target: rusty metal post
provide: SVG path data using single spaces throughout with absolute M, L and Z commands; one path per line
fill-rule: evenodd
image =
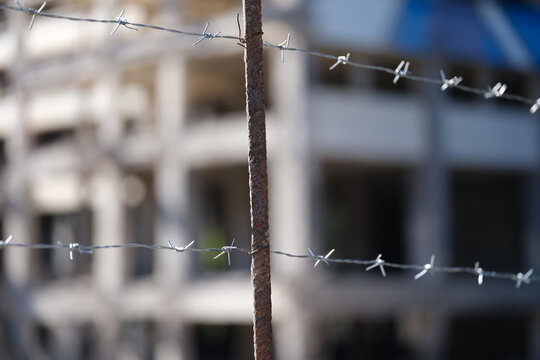
M 245 36 L 242 42 L 245 46 L 244 58 L 245 64 L 246 92 L 246 105 L 248 128 L 249 151 L 248 158 L 252 239 L 251 244 L 252 256 L 251 275 L 254 300 L 254 352 L 256 360 L 265 360 L 273 358 L 271 292 L 268 210 L 268 191 L 267 168 L 266 133 L 264 95 L 263 51 L 262 34 L 262 17 L 261 0 L 243 0 L 243 5 Z

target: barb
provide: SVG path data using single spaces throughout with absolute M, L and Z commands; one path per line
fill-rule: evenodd
M 530 110 L 531 114 L 535 114 L 538 109 L 539 107 L 540 109 L 540 99 L 539 97 L 536 101 L 536 103 L 532 106 Z
M 382 258 L 382 254 L 379 254 L 372 265 L 366 268 L 365 270 L 368 271 L 376 267 L 379 267 L 383 277 L 386 277 L 386 273 L 384 267 L 385 262 Z
M 69 248 L 69 257 L 72 262 L 74 259 L 73 253 L 76 249 L 79 253 L 84 254 L 92 254 L 93 252 L 90 248 L 81 246 L 79 243 L 75 243 L 63 244 L 61 242 L 57 242 L 58 246 L 65 247 Z
M 476 262 L 475 265 L 474 270 L 476 275 L 477 273 L 478 277 L 478 284 L 481 285 L 482 285 L 483 281 L 483 269 L 479 266 L 479 262 Z
M 450 79 L 446 79 L 445 76 L 444 71 L 442 70 L 440 70 L 441 76 L 443 83 L 441 86 L 441 90 L 444 91 L 449 88 L 451 88 L 455 87 L 461 83 L 463 79 L 464 78 L 455 76 L 454 77 Z
M 170 242 L 172 241 L 168 241 L 168 243 L 170 247 L 171 248 L 178 252 L 183 252 L 185 251 L 193 245 L 195 241 L 193 239 L 189 244 L 183 247 L 177 246 L 172 246 L 174 245 Z
M 530 269 L 526 274 L 522 274 L 521 272 L 518 273 L 515 278 L 516 284 L 516 289 L 520 287 L 522 283 L 529 284 L 530 284 L 531 279 L 530 278 L 533 272 L 533 269 Z
M 500 82 L 499 82 L 492 88 L 488 88 L 488 90 L 484 95 L 485 98 L 488 99 L 495 97 L 501 97 L 505 92 L 507 88 L 507 85 Z
M 425 264 L 423 267 L 422 271 L 421 271 L 413 278 L 416 280 L 417 280 L 423 276 L 428 272 L 430 272 L 433 276 L 434 274 L 434 265 L 435 255 L 432 255 L 430 259 L 430 263 Z
M 336 62 L 331 66 L 330 65 L 329 70 L 334 70 L 338 65 L 342 64 L 344 65 L 348 63 L 350 55 L 348 52 L 346 56 L 340 56 L 338 57 Z M 282 51 L 287 50 L 286 48 L 281 48 Z
M 476 95 L 482 96 L 488 99 L 493 97 L 500 98 L 524 104 L 529 107 L 530 113 L 535 114 L 540 107 L 540 98 L 530 98 L 523 96 L 506 93 L 506 85 L 501 84 L 499 88 L 488 88 L 488 91 L 482 89 L 461 85 L 463 78 L 459 77 L 455 77 L 451 79 L 442 79 L 419 76 L 417 76 L 407 71 L 409 62 L 402 61 L 403 65 L 395 69 L 374 65 L 350 61 L 348 56 L 337 56 L 312 50 L 290 47 L 288 43 L 273 44 L 268 42 L 262 42 L 265 47 L 277 49 L 282 52 L 282 59 L 284 59 L 284 51 L 298 52 L 307 55 L 331 60 L 335 62 L 330 68 L 334 68 L 340 64 L 373 71 L 377 71 L 387 73 L 394 76 L 394 84 L 400 79 L 404 79 L 436 85 L 446 88 L 451 87 L 462 92 L 470 93 Z M 112 19 L 99 19 L 68 16 L 50 13 L 45 13 L 41 11 L 23 7 L 19 0 L 15 0 L 17 6 L 4 5 L 0 4 L 0 9 L 21 12 L 32 15 L 33 17 L 38 16 L 71 21 L 96 23 L 113 24 L 117 27 L 121 25 L 125 26 L 132 30 L 143 28 L 188 36 L 196 36 L 200 38 L 195 42 L 198 43 L 206 38 L 215 39 L 213 38 L 234 40 L 242 46 L 246 39 L 241 36 L 222 35 L 219 31 L 213 34 L 206 33 L 206 29 L 201 33 L 185 31 L 178 29 L 140 23 L 132 23 L 123 18 Z
M 3 248 L 9 245 L 9 244 L 13 238 L 13 235 L 10 234 L 7 238 L 6 240 L 2 241 L 0 241 L 0 248 Z
M 222 31 L 219 31 L 213 34 L 211 33 L 206 33 L 207 28 L 208 30 L 209 24 L 207 22 L 202 33 L 199 39 L 193 43 L 193 46 L 195 46 L 205 39 L 208 38 L 208 39 L 212 39 L 216 37 Z
M 454 267 L 434 266 L 435 255 L 431 256 L 429 263 L 423 265 L 415 264 L 405 264 L 389 262 L 382 259 L 382 254 L 378 255 L 376 259 L 366 260 L 356 259 L 330 258 L 336 249 L 333 249 L 325 255 L 316 255 L 311 248 L 307 248 L 310 254 L 295 254 L 271 249 L 270 253 L 274 255 L 300 259 L 309 259 L 316 260 L 314 267 L 322 261 L 329 265 L 331 263 L 367 266 L 366 272 L 378 266 L 383 276 L 387 276 L 385 268 L 391 268 L 403 270 L 421 271 L 414 276 L 415 280 L 430 272 L 433 276 L 437 273 L 446 273 L 455 274 L 460 273 L 474 275 L 478 280 L 478 284 L 482 285 L 483 279 L 488 277 L 516 282 L 516 288 L 520 287 L 522 283 L 540 282 L 540 276 L 532 276 L 533 268 L 525 273 L 503 273 L 495 271 L 486 271 L 479 266 L 479 262 L 476 262 L 474 267 Z M 13 235 L 9 235 L 7 239 L 0 242 L 0 250 L 7 247 L 13 247 L 42 250 L 65 249 L 70 249 L 70 259 L 74 259 L 73 252 L 77 251 L 81 254 L 92 254 L 95 250 L 141 248 L 152 250 L 168 250 L 180 253 L 191 252 L 208 252 L 219 253 L 213 258 L 216 259 L 227 253 L 229 266 L 230 265 L 230 252 L 237 252 L 252 256 L 251 249 L 234 246 L 235 240 L 229 245 L 218 248 L 193 248 L 194 240 L 184 247 L 175 246 L 169 241 L 167 245 L 134 243 L 101 245 L 85 245 L 78 243 L 63 244 L 59 242 L 55 244 L 39 244 L 12 243 Z
M 398 66 L 394 71 L 395 76 L 393 80 L 393 84 L 395 85 L 401 77 L 403 77 L 410 74 L 409 73 L 408 70 L 410 63 L 408 60 L 406 63 L 403 59 Z
M 224 246 L 221 248 L 221 252 L 212 259 L 216 259 L 218 258 L 224 254 L 227 254 L 228 265 L 230 266 L 231 262 L 230 257 L 230 252 L 238 249 L 237 248 L 236 246 L 233 246 L 235 241 L 235 239 L 233 239 L 231 245 L 229 246 Z
M 129 25 L 129 23 L 126 19 L 122 17 L 124 13 L 124 10 L 121 10 L 120 14 L 116 17 L 116 21 L 117 23 L 116 25 L 110 34 L 110 35 L 114 35 L 114 34 L 118 29 L 121 26 L 123 26 L 129 29 L 133 30 L 138 31 L 138 29 Z
M 28 10 L 34 12 L 31 19 L 29 26 L 29 30 L 32 30 L 33 25 L 35 21 L 36 16 L 41 13 L 42 9 L 43 10 L 47 3 L 47 1 L 45 0 L 42 4 L 38 10 L 32 9 L 30 9 Z M 19 1 L 16 1 L 16 3 L 20 5 L 22 8 L 22 6 Z
M 330 265 L 328 259 L 331 254 L 336 250 L 334 249 L 333 249 L 326 254 L 325 256 L 321 255 L 315 255 L 312 249 L 308 247 L 308 251 L 310 252 L 312 258 L 316 259 L 316 261 L 314 265 L 314 267 L 318 267 L 317 266 L 320 262 L 321 261 L 325 262 L 328 265 Z
M 278 45 L 280 47 L 281 51 L 281 57 L 282 63 L 284 63 L 284 59 L 285 49 L 286 51 L 289 47 L 291 34 L 289 33 L 288 32 L 287 39 Z M 348 61 L 348 58 L 347 59 Z

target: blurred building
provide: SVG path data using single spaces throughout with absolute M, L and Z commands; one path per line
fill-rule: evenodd
M 80 23 L 37 17 L 33 30 L 28 31 L 29 15 L 0 10 L 0 162 L 2 178 L 2 232 L 15 234 L 16 242 L 101 244 L 136 243 L 186 245 L 194 238 L 198 247 L 222 247 L 235 238 L 238 246 L 249 247 L 249 206 L 242 48 L 233 41 L 206 39 L 193 48 L 194 38 L 144 29 L 137 32 L 121 26 L 112 37 L 113 24 Z M 282 64 L 280 51 L 269 49 L 265 53 L 272 249 L 305 255 L 308 246 L 323 254 L 334 247 L 339 258 L 374 259 L 380 252 L 386 261 L 423 264 L 435 253 L 437 264 L 471 266 L 478 260 L 484 269 L 515 272 L 540 268 L 540 124 L 525 106 L 501 100 L 488 100 L 401 79 L 395 87 L 390 75 L 340 65 L 330 72 L 331 61 L 288 52 Z M 91 255 L 76 253 L 72 262 L 68 252 L 8 248 L 1 250 L 0 359 L 251 359 L 252 300 L 248 255 L 232 254 L 232 266 L 207 254 L 127 249 L 97 250 Z M 540 351 L 540 292 L 535 284 L 516 290 L 511 282 L 486 279 L 480 288 L 474 277 L 437 275 L 414 281 L 412 273 L 389 270 L 387 278 L 358 266 L 314 266 L 309 260 L 272 257 L 275 352 L 279 360 L 314 359 L 539 359 Z M 264 2 L 264 40 L 278 44 L 291 32 L 293 46 L 342 55 L 351 52 L 351 60 L 394 68 L 405 57 L 415 74 L 438 77 L 441 67 L 448 76 L 463 76 L 465 85 L 484 88 L 499 81 L 508 84 L 508 92 L 536 98 L 540 92 L 540 10 L 534 1 L 466 1 L 274 0 Z M 200 32 L 208 21 L 208 31 L 236 35 L 240 1 L 230 0 L 59 0 L 47 2 L 46 12 L 111 20 L 124 8 L 127 20 Z

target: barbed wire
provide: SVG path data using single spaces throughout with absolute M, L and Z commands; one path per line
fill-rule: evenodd
M 278 45 L 266 41 L 262 42 L 265 47 L 276 49 L 282 52 L 282 61 L 284 61 L 284 51 L 297 52 L 312 56 L 336 61 L 329 69 L 331 71 L 341 64 L 363 69 L 387 73 L 394 76 L 393 84 L 397 84 L 401 78 L 440 86 L 442 91 L 452 88 L 464 92 L 482 96 L 486 99 L 500 98 L 524 104 L 530 106 L 530 113 L 534 115 L 540 107 L 540 98 L 534 99 L 519 95 L 507 93 L 507 85 L 499 82 L 492 87 L 490 86 L 484 89 L 462 85 L 463 77 L 457 76 L 447 79 L 441 69 L 441 79 L 414 75 L 409 69 L 410 62 L 402 61 L 395 69 L 352 61 L 350 59 L 350 54 L 338 56 L 307 49 L 290 47 L 290 34 L 288 34 L 287 39 Z M 221 34 L 220 31 L 213 33 L 206 33 L 209 23 L 207 23 L 202 33 L 186 31 L 178 29 L 140 23 L 131 22 L 123 17 L 124 10 L 114 19 L 100 19 L 70 16 L 44 12 L 47 1 L 43 2 L 39 9 L 24 7 L 18 0 L 14 0 L 18 6 L 0 5 L 0 9 L 22 12 L 33 16 L 28 27 L 32 29 L 36 16 L 80 22 L 116 24 L 110 35 L 113 35 L 121 25 L 131 30 L 143 28 L 173 33 L 181 35 L 199 37 L 192 45 L 196 45 L 205 39 L 221 39 L 236 40 L 240 46 L 246 41 L 246 37 Z
M 520 287 L 523 283 L 540 282 L 540 276 L 532 276 L 533 272 L 532 268 L 525 273 L 509 273 L 486 270 L 480 267 L 480 262 L 476 262 L 474 267 L 459 267 L 435 266 L 435 255 L 431 255 L 430 262 L 423 265 L 394 263 L 385 261 L 380 253 L 375 259 L 362 260 L 358 259 L 336 258 L 329 257 L 334 253 L 335 249 L 333 249 L 325 255 L 318 255 L 309 247 L 308 254 L 296 254 L 271 249 L 270 254 L 300 259 L 310 259 L 315 261 L 314 267 L 317 267 L 322 261 L 328 265 L 332 263 L 366 266 L 366 272 L 378 267 L 383 277 L 387 277 L 385 268 L 391 268 L 403 270 L 413 270 L 418 272 L 414 277 L 415 281 L 428 273 L 432 275 L 436 273 L 467 274 L 476 276 L 479 285 L 483 284 L 484 278 L 490 278 L 508 280 L 516 283 L 516 288 Z M 199 248 L 193 247 L 194 241 L 185 246 L 175 246 L 169 240 L 168 245 L 134 243 L 102 245 L 85 245 L 77 243 L 36 243 L 30 244 L 12 242 L 13 236 L 11 235 L 5 240 L 0 242 L 0 249 L 11 247 L 45 250 L 62 249 L 69 250 L 69 259 L 74 261 L 74 251 L 83 254 L 92 254 L 94 250 L 141 248 L 151 250 L 166 250 L 178 252 L 209 253 L 219 253 L 213 258 L 215 259 L 227 254 L 228 265 L 231 265 L 230 252 L 236 252 L 250 255 L 254 254 L 250 249 L 234 246 L 234 238 L 231 244 L 217 248 Z

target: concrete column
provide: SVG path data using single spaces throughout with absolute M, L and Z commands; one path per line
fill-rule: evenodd
M 21 82 L 22 76 L 25 72 L 26 62 L 23 50 L 23 32 L 17 32 L 17 60 L 10 71 L 10 75 L 13 80 L 13 90 L 17 103 L 17 110 L 14 121 L 16 125 L 12 133 L 5 141 L 7 162 L 5 185 L 5 202 L 4 234 L 14 234 L 14 242 L 25 243 L 32 243 L 35 237 L 32 208 L 28 194 L 28 158 L 30 150 L 30 143 L 25 124 L 25 102 L 26 94 Z M 40 255 L 27 249 L 17 248 L 6 248 L 2 250 L 4 259 L 4 284 L 6 288 L 7 300 L 6 308 L 10 310 L 7 314 L 11 341 L 10 348 L 14 351 L 13 355 L 16 360 L 27 358 L 34 347 L 32 341 L 31 332 L 32 322 L 28 309 L 28 297 L 27 286 L 36 270 L 33 259 Z M 20 17 L 9 17 L 10 26 L 14 28 L 23 28 L 24 19 Z
M 93 227 L 95 231 L 94 240 L 96 244 L 116 244 L 125 242 L 124 219 L 124 209 L 122 199 L 122 174 L 114 157 L 114 149 L 121 136 L 121 128 L 117 101 L 118 97 L 119 75 L 111 70 L 103 79 L 99 86 L 107 95 L 102 98 L 107 102 L 100 107 L 103 111 L 99 116 L 98 138 L 105 152 L 91 180 L 90 191 L 90 198 L 95 216 Z M 125 272 L 126 250 L 104 250 L 93 252 L 93 273 L 96 279 L 97 286 L 105 290 L 112 290 L 118 288 L 123 280 Z
M 185 327 L 170 323 L 169 321 L 164 321 L 158 330 L 156 346 L 156 360 L 166 360 L 170 359 L 185 360 L 192 359 L 194 358 L 191 344 L 192 340 L 189 336 L 189 332 Z
M 449 243 L 450 221 L 449 215 L 450 201 L 450 173 L 447 159 L 444 150 L 443 118 L 438 109 L 441 102 L 440 94 L 425 87 L 427 113 L 424 120 L 426 141 L 425 157 L 421 167 L 412 169 L 409 208 L 407 249 L 408 261 L 415 263 L 424 263 L 428 262 L 432 254 L 436 254 L 436 264 L 448 264 L 451 259 L 451 247 Z
M 54 336 L 53 351 L 55 359 L 65 359 L 65 360 L 78 358 L 80 356 L 79 352 L 80 344 L 80 332 L 76 331 L 76 330 L 72 324 L 66 323 L 67 324 L 62 324 L 54 328 L 53 329 Z
M 313 322 L 312 314 L 302 305 L 300 299 L 297 298 L 294 305 L 288 306 L 286 311 L 280 319 L 274 321 L 274 325 L 275 329 L 274 334 L 276 341 L 275 354 L 277 359 L 284 360 L 316 360 L 320 358 L 322 340 L 319 331 L 320 325 Z
M 181 137 L 182 125 L 185 119 L 186 107 L 186 72 L 184 59 L 173 56 L 161 61 L 158 66 L 156 77 L 156 105 L 157 133 L 163 145 L 163 152 L 156 166 L 156 200 L 157 204 L 156 225 L 156 241 L 160 244 L 167 244 L 168 240 L 175 246 L 186 246 L 191 241 L 189 229 L 190 220 L 189 197 L 189 170 L 182 164 L 177 155 L 177 150 Z M 189 276 L 190 254 L 183 254 L 172 252 L 156 252 L 156 276 L 158 281 L 174 284 Z
M 306 57 L 285 54 L 286 61 L 282 64 L 279 51 L 268 54 L 271 67 L 270 94 L 274 105 L 268 109 L 269 181 L 271 240 L 271 249 L 277 249 L 295 253 L 306 253 L 308 245 L 317 249 L 312 231 L 313 221 L 313 180 L 316 163 L 311 151 L 308 94 L 308 65 Z M 307 272 L 310 266 L 309 262 L 272 256 L 272 272 L 278 277 L 303 276 L 303 272 Z M 303 47 L 303 39 L 296 35 L 291 46 Z M 288 33 L 285 28 L 282 33 Z

